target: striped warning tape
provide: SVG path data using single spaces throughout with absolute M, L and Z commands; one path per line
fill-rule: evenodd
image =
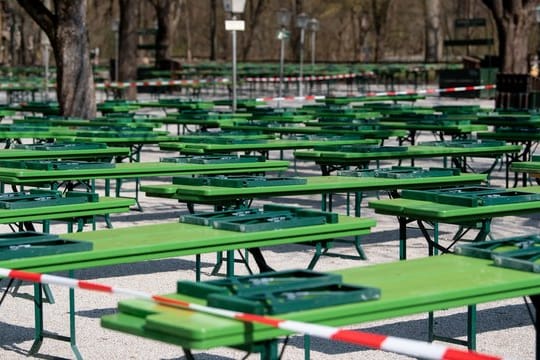
M 349 94 L 348 97 L 372 97 L 395 96 L 418 95 L 435 95 L 443 93 L 450 93 L 461 92 L 496 89 L 496 84 L 488 84 L 486 85 L 469 86 L 445 88 L 430 88 L 418 90 L 393 91 L 377 92 L 371 92 L 355 94 Z M 301 101 L 322 100 L 328 98 L 322 94 L 321 96 L 315 95 L 309 95 L 307 96 L 297 97 L 293 96 L 285 97 L 263 97 L 255 99 L 258 101 L 270 102 L 271 101 Z
M 98 89 L 111 88 L 127 88 L 131 87 L 154 86 L 158 87 L 163 86 L 182 86 L 191 85 L 189 86 L 207 85 L 225 83 L 225 84 L 231 81 L 227 78 L 221 78 L 219 79 L 207 80 L 203 79 L 199 80 L 154 80 L 144 81 L 122 82 L 108 82 L 98 83 L 94 86 Z
M 304 81 L 315 81 L 334 80 L 347 79 L 359 77 L 364 77 L 370 74 L 367 73 L 349 73 L 345 74 L 324 75 L 302 76 L 303 77 L 295 76 L 289 76 L 283 77 L 283 82 L 296 82 L 301 80 Z M 250 82 L 271 83 L 280 82 L 281 77 L 277 76 L 272 76 L 270 77 L 244 77 L 242 80 L 246 82 Z
M 309 95 L 307 96 L 298 96 L 276 97 L 268 97 L 256 98 L 256 101 L 270 102 L 271 101 L 307 101 L 318 100 L 322 100 L 326 98 L 324 95 Z
M 163 305 L 192 310 L 251 323 L 257 323 L 289 331 L 341 342 L 363 346 L 423 359 L 434 360 L 502 360 L 505 358 L 480 353 L 468 350 L 455 349 L 436 344 L 377 334 L 358 331 L 347 330 L 328 326 L 281 319 L 273 317 L 244 313 L 211 307 L 129 289 L 114 287 L 107 285 L 64 277 L 10 269 L 0 268 L 0 276 L 19 280 L 67 287 L 75 289 L 81 289 L 123 295 L 148 300 Z
M 95 84 L 95 89 L 118 88 L 140 87 L 145 86 L 153 86 L 157 87 L 164 86 L 193 86 L 219 84 L 227 84 L 231 81 L 227 78 L 221 78 L 209 80 L 204 79 L 196 80 L 160 80 L 138 81 L 123 82 L 107 81 Z M 37 83 L 0 83 L 0 89 L 15 90 L 38 90 L 43 88 L 43 84 Z M 55 83 L 49 83 L 47 88 L 54 88 L 58 85 Z
M 413 95 L 429 95 L 445 93 L 464 92 L 470 91 L 487 90 L 495 89 L 497 85 L 493 84 L 486 84 L 488 85 L 465 86 L 461 87 L 439 88 L 438 89 L 430 88 L 418 90 L 392 91 L 380 92 L 370 92 L 363 94 L 355 95 L 358 96 L 376 97 L 379 96 L 390 96 Z

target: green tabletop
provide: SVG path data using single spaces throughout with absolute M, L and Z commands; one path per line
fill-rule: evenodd
M 438 222 L 451 223 L 471 223 L 485 219 L 507 216 L 515 216 L 540 211 L 540 201 L 513 202 L 513 203 L 471 207 L 439 203 L 435 202 L 400 198 L 399 199 L 381 200 L 370 201 L 368 206 L 374 209 L 376 213 Z M 525 189 L 522 191 L 538 192 L 535 187 L 531 187 L 530 190 Z
M 159 126 L 164 118 L 156 118 L 156 121 L 152 121 L 148 120 L 144 121 L 138 121 L 134 120 L 129 122 L 122 122 L 118 121 L 114 118 L 107 118 L 103 117 L 91 120 L 85 119 L 72 119 L 41 117 L 37 117 L 33 118 L 14 119 L 14 124 L 29 125 L 34 124 L 65 127 L 88 127 L 119 126 L 131 128 L 137 128 L 152 129 Z
M 187 154 L 228 153 L 242 151 L 264 151 L 313 148 L 314 146 L 329 145 L 362 144 L 375 144 L 379 142 L 374 139 L 359 139 L 329 140 L 317 140 L 309 139 L 303 140 L 289 139 L 278 139 L 276 140 L 262 140 L 255 142 L 251 142 L 231 144 L 215 144 L 209 143 L 203 144 L 183 143 L 179 142 L 173 143 L 160 143 L 160 150 L 178 151 Z
M 528 142 L 530 141 L 535 142 L 540 141 L 540 131 L 523 131 L 515 130 L 517 131 L 484 132 L 480 132 L 476 135 L 479 139 L 483 139 L 502 140 L 512 142 Z
M 540 161 L 531 161 L 527 162 L 513 162 L 510 166 L 510 170 L 517 172 L 539 173 L 540 173 Z
M 46 129 L 44 128 L 38 128 L 35 130 L 27 129 L 29 130 L 14 130 L 0 131 L 0 139 L 19 139 L 24 138 L 28 139 L 59 138 L 68 138 L 73 136 L 73 131 L 67 128 L 55 127 Z
M 214 103 L 209 101 L 197 101 L 178 99 L 163 99 L 156 101 L 139 101 L 138 103 L 141 107 L 162 108 L 166 108 L 184 110 L 202 109 L 209 110 L 214 108 Z
M 469 184 L 479 183 L 486 180 L 486 175 L 480 174 L 462 174 L 455 176 L 449 176 L 395 179 L 389 178 L 334 176 L 314 176 L 306 178 L 307 183 L 302 185 L 270 186 L 237 188 L 213 186 L 195 186 L 170 184 L 166 185 L 150 185 L 141 187 L 141 191 L 145 191 L 148 196 L 171 198 L 185 202 L 202 203 L 217 203 L 228 200 L 280 196 L 346 192 L 358 192 L 374 190 L 390 190 L 408 188 L 421 188 L 445 186 L 470 183 Z
M 515 145 L 482 146 L 476 147 L 443 147 L 417 145 L 413 146 L 409 146 L 402 150 L 396 151 L 349 152 L 310 150 L 312 151 L 295 151 L 295 158 L 299 160 L 314 160 L 320 163 L 329 163 L 333 164 L 350 163 L 361 161 L 414 158 L 444 157 L 475 156 L 493 157 L 509 153 L 515 153 L 521 151 L 521 146 Z
M 239 173 L 256 173 L 270 171 L 279 171 L 286 170 L 289 162 L 285 161 L 272 160 L 270 161 L 242 163 L 214 164 L 175 163 L 161 162 L 127 163 L 117 163 L 113 168 L 83 169 L 59 170 L 37 170 L 10 168 L 0 168 L 0 181 L 9 184 L 20 184 L 51 183 L 70 180 L 109 179 L 130 178 L 136 178 L 158 176 L 168 176 L 186 174 L 216 174 Z
M 106 147 L 108 148 L 90 149 L 56 150 L 36 150 L 14 149 L 4 149 L 0 150 L 0 160 L 5 160 L 16 159 L 20 160 L 35 159 L 96 159 L 114 156 L 124 156 L 129 155 L 130 151 L 128 148 L 118 147 Z
M 345 97 L 328 97 L 321 100 L 317 100 L 317 102 L 321 102 L 330 105 L 347 105 L 353 103 L 377 101 L 413 101 L 420 100 L 426 97 L 422 95 L 418 95 L 412 94 L 410 95 L 398 95 L 376 96 L 368 96 Z
M 85 142 L 104 143 L 109 145 L 122 144 L 157 144 L 161 142 L 165 142 L 176 141 L 177 137 L 172 135 L 144 135 L 139 135 L 125 136 L 95 136 L 72 136 L 73 141 Z
M 354 124 L 341 127 L 339 126 L 331 126 L 327 127 L 319 126 L 287 126 L 271 125 L 267 126 L 261 125 L 252 125 L 248 123 L 238 123 L 223 125 L 220 127 L 225 130 L 261 131 L 260 132 L 284 134 L 305 134 L 326 135 L 330 134 L 343 135 L 359 135 L 368 138 L 385 139 L 391 137 L 402 137 L 406 135 L 406 130 L 382 129 L 355 129 Z
M 537 274 L 501 268 L 493 266 L 491 260 L 486 260 L 454 255 L 446 255 L 398 262 L 351 268 L 338 271 L 343 277 L 345 283 L 377 287 L 381 289 L 381 298 L 377 300 L 288 313 L 278 317 L 294 320 L 337 326 L 349 325 L 457 307 L 540 293 L 540 278 Z M 208 349 L 223 346 L 247 345 L 285 335 L 284 331 L 257 324 L 247 327 L 242 322 L 199 313 L 161 306 L 143 300 L 124 300 L 119 303 L 117 314 L 102 317 L 102 326 L 127 333 L 174 344 L 191 349 Z M 186 297 L 174 294 L 171 297 L 205 304 L 204 300 Z
M 8 268 L 29 270 L 43 272 L 51 272 L 80 269 L 101 266 L 188 255 L 207 253 L 211 252 L 323 240 L 336 237 L 363 235 L 369 233 L 371 227 L 375 226 L 375 221 L 371 219 L 339 216 L 339 222 L 308 226 L 256 232 L 240 232 L 214 229 L 210 227 L 177 222 L 164 223 L 132 227 L 62 235 L 62 238 L 85 241 L 93 243 L 93 249 L 85 252 L 29 258 L 23 258 L 0 262 L 0 266 Z
M 29 221 L 37 221 L 80 217 L 123 212 L 129 212 L 129 207 L 135 203 L 132 199 L 122 198 L 100 197 L 97 202 L 89 202 L 76 204 L 64 205 L 46 206 L 26 208 L 16 209 L 0 209 L 0 223 L 11 223 Z
M 380 127 L 397 130 L 399 129 L 404 130 L 441 132 L 447 134 L 462 134 L 476 132 L 481 131 L 485 131 L 488 129 L 488 125 L 476 124 L 424 124 L 420 123 L 398 122 L 383 122 Z

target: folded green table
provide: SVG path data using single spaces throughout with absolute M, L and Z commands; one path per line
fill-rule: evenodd
M 530 295 L 534 304 L 538 305 L 537 295 L 540 291 L 540 278 L 537 274 L 501 268 L 492 265 L 492 261 L 455 255 L 446 255 L 345 269 L 334 272 L 343 276 L 343 283 L 380 288 L 381 299 L 343 305 L 323 307 L 317 309 L 291 312 L 277 316 L 280 318 L 333 326 L 344 326 L 452 308 L 477 304 Z M 285 331 L 258 324 L 248 326 L 240 321 L 222 318 L 211 315 L 157 305 L 143 300 L 121 300 L 118 306 L 118 313 L 102 317 L 101 324 L 106 328 L 180 346 L 186 349 L 205 350 L 220 347 L 238 347 L 247 351 L 257 351 L 270 342 L 261 358 L 268 359 L 278 359 L 276 338 L 290 334 Z M 172 294 L 167 294 L 173 298 L 204 304 L 204 299 Z M 520 356 L 515 354 L 504 354 L 508 356 Z

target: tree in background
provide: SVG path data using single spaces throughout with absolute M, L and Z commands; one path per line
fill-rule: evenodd
M 384 31 L 386 26 L 388 15 L 388 11 L 391 1 L 392 0 L 371 0 L 371 10 L 373 25 L 373 30 L 375 34 L 375 38 L 374 61 L 376 62 L 380 61 L 383 57 L 384 47 L 380 45 L 383 45 Z
M 217 0 L 209 0 L 210 12 L 209 21 L 210 21 L 209 25 L 209 29 L 210 51 L 209 60 L 214 61 L 217 59 L 217 50 L 218 52 L 217 43 Z
M 440 0 L 425 0 L 424 4 L 425 6 L 425 61 L 434 63 L 442 60 L 443 47 L 442 49 L 443 42 L 441 27 L 441 8 Z
M 46 34 L 49 39 L 55 57 L 57 68 L 57 97 L 62 115 L 92 119 L 96 117 L 96 102 L 94 84 L 89 48 L 89 43 L 86 19 L 86 0 L 52 0 L 52 11 L 46 7 L 42 1 L 36 0 L 17 0 L 19 3 Z
M 139 11 L 138 0 L 119 0 L 119 10 L 120 14 L 119 29 L 119 46 L 118 63 L 118 81 L 131 81 L 137 79 L 138 53 L 138 25 L 137 21 Z M 137 96 L 137 88 L 130 86 L 124 90 L 125 99 L 136 100 Z
M 499 49 L 499 55 L 501 59 L 501 71 L 507 73 L 519 73 L 523 74 L 528 72 L 528 52 L 529 36 L 530 30 L 534 27 L 535 17 L 535 8 L 540 3 L 536 0 L 482 0 L 483 4 L 487 7 L 493 16 L 498 33 Z
M 155 67 L 166 69 L 170 68 L 171 50 L 173 34 L 175 31 L 178 23 L 180 11 L 180 2 L 177 0 L 149 0 L 152 5 L 155 9 L 157 21 L 157 25 L 155 57 Z

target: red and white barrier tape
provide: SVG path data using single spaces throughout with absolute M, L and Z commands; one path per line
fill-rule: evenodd
M 468 86 L 459 87 L 441 88 L 435 89 L 431 88 L 418 90 L 392 91 L 382 92 L 370 92 L 363 94 L 355 95 L 358 96 L 374 97 L 383 96 L 390 96 L 413 95 L 430 95 L 444 93 L 464 92 L 468 91 L 487 90 L 495 89 L 497 85 L 491 84 L 486 85 Z
M 163 86 L 185 86 L 189 85 L 192 86 L 218 84 L 222 83 L 226 84 L 230 82 L 230 80 L 226 78 L 222 78 L 218 79 L 208 80 L 203 79 L 199 80 L 154 80 L 142 81 L 120 82 L 113 81 L 113 82 L 108 81 L 101 83 L 95 83 L 95 89 L 116 88 L 140 87 L 143 86 L 154 86 L 158 87 Z M 15 89 L 34 89 L 38 90 L 42 88 L 43 84 L 33 83 L 0 83 L 0 89 L 8 89 L 6 90 Z M 50 88 L 55 88 L 57 83 L 51 83 L 47 85 Z
M 283 77 L 283 82 L 296 82 L 301 80 L 304 81 L 313 81 L 336 80 L 354 78 L 363 76 L 367 76 L 365 74 L 353 73 L 349 73 L 345 74 L 325 75 L 302 76 L 304 77 L 294 76 L 289 76 Z M 242 80 L 246 82 L 275 83 L 280 81 L 280 76 L 272 76 L 270 77 L 244 77 Z
M 467 86 L 461 87 L 441 88 L 435 89 L 431 88 L 418 90 L 392 91 L 380 92 L 372 92 L 357 94 L 349 94 L 348 97 L 354 96 L 355 97 L 378 97 L 389 96 L 424 95 L 435 95 L 443 93 L 448 93 L 472 91 L 497 89 L 495 84 L 488 84 L 487 85 Z M 299 101 L 322 100 L 328 98 L 323 95 L 309 95 L 307 96 L 298 97 L 293 96 L 283 97 L 264 97 L 255 99 L 258 101 L 270 102 L 271 101 Z
M 274 101 L 307 101 L 318 100 L 322 100 L 326 98 L 324 95 L 309 95 L 305 96 L 297 96 L 275 97 L 268 97 L 256 98 L 256 101 L 261 101 L 265 102 Z
M 220 79 L 206 80 L 205 79 L 197 80 L 152 80 L 144 81 L 122 82 L 110 82 L 96 83 L 95 86 L 97 89 L 112 88 L 126 88 L 131 87 L 154 86 L 158 87 L 163 86 L 185 86 L 187 85 L 194 86 L 206 84 L 209 85 L 213 84 L 228 83 L 231 81 L 225 77 Z
M 63 286 L 75 289 L 81 289 L 123 295 L 148 300 L 163 305 L 192 310 L 251 323 L 257 323 L 280 329 L 336 341 L 363 346 L 423 359 L 442 360 L 503 360 L 504 358 L 480 353 L 468 350 L 453 349 L 442 345 L 371 333 L 341 329 L 333 327 L 252 314 L 238 312 L 201 305 L 129 289 L 114 287 L 98 283 L 57 276 L 10 269 L 0 268 L 0 277 L 5 277 L 25 281 Z

